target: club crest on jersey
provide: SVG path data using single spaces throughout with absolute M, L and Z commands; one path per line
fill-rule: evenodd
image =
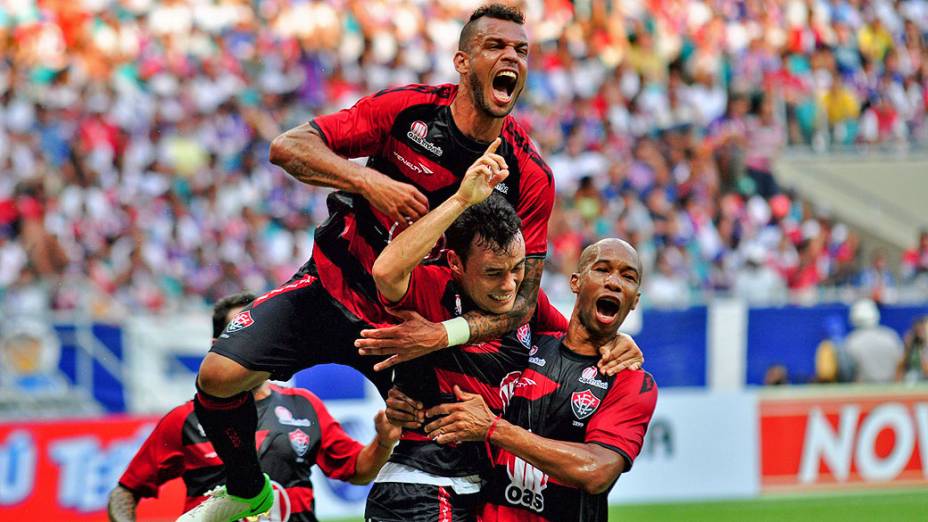
M 583 369 L 581 376 L 578 380 L 582 383 L 597 387 L 603 389 L 608 389 L 609 385 L 607 382 L 597 379 L 598 371 L 594 365 Z
M 299 429 L 295 429 L 289 433 L 289 439 L 291 446 L 298 457 L 304 457 L 310 446 L 310 437 L 306 433 Z
M 233 333 L 248 327 L 255 323 L 250 312 L 251 311 L 243 311 L 239 313 L 230 321 L 225 330 L 226 333 Z
M 593 414 L 601 403 L 600 399 L 589 389 L 579 392 L 573 392 L 571 398 L 571 407 L 576 417 L 581 420 L 586 418 Z
M 412 123 L 406 136 L 412 141 L 425 149 L 429 152 L 438 157 L 442 156 L 443 152 L 441 148 L 426 140 L 428 133 L 428 128 L 427 124 L 420 120 L 417 120 Z
M 311 425 L 311 421 L 305 418 L 294 418 L 290 410 L 283 406 L 276 406 L 274 411 L 279 423 L 283 425 L 307 427 Z
M 529 325 L 525 324 L 520 327 L 517 331 L 516 335 L 518 340 L 522 344 L 527 348 L 531 348 L 531 330 Z

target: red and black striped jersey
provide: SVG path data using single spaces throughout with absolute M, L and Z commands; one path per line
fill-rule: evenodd
M 413 185 L 427 197 L 430 208 L 434 208 L 455 192 L 468 167 L 483 154 L 487 146 L 464 135 L 455 125 L 450 107 L 459 89 L 455 84 L 437 86 L 413 85 L 385 90 L 361 99 L 351 108 L 313 119 L 311 123 L 334 152 L 346 158 L 367 157 L 368 166 L 396 180 Z M 378 303 L 376 289 L 369 270 L 389 239 L 408 225 L 393 221 L 358 195 L 339 191 L 330 195 L 327 202 L 330 217 L 316 231 L 312 258 L 297 275 L 309 272 L 319 277 L 324 287 L 347 312 L 372 324 L 393 322 Z M 547 242 L 547 226 L 555 196 L 552 173 L 535 149 L 527 133 L 511 116 L 506 116 L 501 133 L 502 143 L 496 152 L 506 159 L 510 174 L 496 189 L 506 197 L 521 219 L 528 257 L 545 257 Z
M 396 368 L 393 381 L 406 394 L 422 402 L 427 408 L 437 404 L 456 401 L 453 390 L 456 384 L 466 392 L 480 394 L 492 410 L 499 412 L 503 410 L 521 373 L 527 367 L 533 331 L 559 333 L 566 331 L 567 321 L 551 304 L 544 292 L 540 290 L 535 314 L 530 322 L 497 340 L 449 348 L 403 364 Z M 452 447 L 434 444 L 421 432 L 405 432 L 390 461 L 410 466 L 439 476 L 464 476 L 476 474 L 486 470 L 487 461 L 484 444 L 466 443 Z M 412 271 L 408 290 L 400 301 L 389 306 L 396 308 L 415 310 L 428 320 L 436 322 L 459 316 L 476 308 L 453 280 L 449 267 L 435 265 L 419 265 Z
M 285 493 L 288 499 L 280 504 L 289 505 L 290 521 L 315 521 L 313 488 L 310 478 L 312 464 L 317 464 L 327 476 L 345 481 L 354 475 L 357 458 L 363 446 L 346 434 L 338 422 L 331 417 L 320 399 L 309 391 L 271 385 L 271 395 L 256 402 L 258 414 L 257 449 L 262 469 Z M 226 480 L 223 465 L 201 427 L 194 411 L 193 402 L 189 401 L 173 409 L 161 419 L 132 460 L 119 481 L 120 485 L 142 497 L 157 497 L 160 486 L 170 480 L 181 476 L 186 488 L 185 512 L 203 501 L 205 493 Z
M 530 354 L 528 367 L 514 386 L 511 402 L 505 414 L 507 420 L 540 436 L 561 441 L 597 444 L 616 452 L 626 460 L 628 470 L 640 451 L 657 399 L 657 386 L 648 372 L 625 370 L 612 378 L 600 373 L 597 368 L 598 356 L 585 356 L 577 354 L 565 346 L 559 337 L 536 335 Z M 608 520 L 607 492 L 595 495 L 559 483 L 524 460 L 504 450 L 494 450 L 494 467 L 483 490 L 487 502 L 483 508 L 482 520 L 489 522 L 496 521 L 574 521 L 591 522 Z

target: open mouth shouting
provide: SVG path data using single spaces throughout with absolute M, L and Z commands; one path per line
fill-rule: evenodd
M 493 100 L 497 105 L 506 106 L 512 102 L 518 83 L 518 72 L 512 69 L 502 69 L 495 74 L 491 83 Z
M 595 305 L 595 318 L 597 322 L 603 325 L 610 325 L 616 321 L 621 308 L 621 302 L 617 297 L 609 295 L 605 295 L 597 298 Z

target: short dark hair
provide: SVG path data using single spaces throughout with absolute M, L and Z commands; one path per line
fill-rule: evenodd
M 476 238 L 478 246 L 485 246 L 497 252 L 505 252 L 520 232 L 521 228 L 521 220 L 507 200 L 498 193 L 494 192 L 490 197 L 480 204 L 472 206 L 453 222 L 446 232 L 446 246 L 460 257 L 462 262 L 466 263 L 472 242 Z
M 249 292 L 241 292 L 223 297 L 216 302 L 213 308 L 212 323 L 212 338 L 218 338 L 228 323 L 227 316 L 230 310 L 241 307 L 245 307 L 255 300 L 256 296 Z
M 525 24 L 524 14 L 518 8 L 504 4 L 498 3 L 492 3 L 481 6 L 473 12 L 468 21 L 462 29 L 459 39 L 459 51 L 465 51 L 474 35 L 476 23 L 479 19 L 486 17 L 495 19 L 511 21 L 521 25 Z

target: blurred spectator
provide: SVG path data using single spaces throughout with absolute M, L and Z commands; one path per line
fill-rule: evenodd
M 905 251 L 903 255 L 902 264 L 902 275 L 903 279 L 909 282 L 928 273 L 928 230 L 922 230 L 919 234 L 918 242 L 916 246 Z
M 447 59 L 456 49 L 458 32 L 473 2 L 406 0 L 135 2 L 43 2 L 24 0 L 0 5 L 0 177 L 0 289 L 7 303 L 37 291 L 57 309 L 85 308 L 99 315 L 176 311 L 242 286 L 263 290 L 285 281 L 311 249 L 313 229 L 324 219 L 326 188 L 294 187 L 288 176 L 267 163 L 268 139 L 314 114 L 336 111 L 373 90 L 410 82 L 437 83 L 455 78 Z M 770 252 L 769 265 L 788 281 L 793 300 L 816 299 L 823 285 L 850 286 L 856 273 L 854 236 L 803 205 L 800 196 L 782 193 L 771 167 L 785 145 L 848 146 L 904 146 L 928 142 L 928 51 L 925 1 L 812 3 L 630 0 L 616 3 L 527 2 L 526 9 L 533 40 L 527 91 L 515 113 L 536 139 L 556 178 L 561 225 L 552 227 L 549 283 L 564 291 L 562 267 L 574 267 L 576 251 L 599 237 L 615 235 L 632 239 L 650 273 L 662 273 L 656 262 L 667 248 L 678 249 L 667 301 L 697 288 L 710 294 L 733 288 L 747 245 L 760 244 Z M 904 282 L 928 270 L 928 238 L 904 260 Z
M 855 142 L 859 126 L 858 121 L 862 104 L 853 90 L 845 86 L 844 78 L 839 76 L 831 80 L 831 85 L 821 96 L 819 101 L 824 112 L 827 124 L 827 129 L 833 142 L 846 145 Z M 876 141 L 876 135 L 872 141 Z
M 904 353 L 897 371 L 897 381 L 910 383 L 928 380 L 928 316 L 922 316 L 913 321 L 911 328 L 904 336 Z
M 846 331 L 844 318 L 836 315 L 831 315 L 826 318 L 824 325 L 824 337 L 817 347 L 815 354 L 815 383 L 827 383 L 848 382 L 853 379 L 854 365 L 846 349 L 844 342 Z
M 782 303 L 786 301 L 786 287 L 785 282 L 781 276 L 767 264 L 767 254 L 765 249 L 759 245 L 747 246 L 746 258 L 743 265 L 735 275 L 733 291 L 733 295 L 745 299 L 750 305 L 768 305 Z
M 889 269 L 885 251 L 881 249 L 876 249 L 871 254 L 871 261 L 870 266 L 862 271 L 859 276 L 857 284 L 862 293 L 877 303 L 893 302 L 896 294 L 896 281 L 895 277 Z
M 889 383 L 894 381 L 903 357 L 903 343 L 895 331 L 879 324 L 880 314 L 876 304 L 871 300 L 866 299 L 855 302 L 851 307 L 850 320 L 854 328 L 845 341 L 845 348 L 855 367 L 855 381 L 867 383 Z
M 683 257 L 679 250 L 674 247 L 669 247 L 662 250 L 658 256 L 655 273 L 649 275 L 646 281 L 647 288 L 644 293 L 648 298 L 648 302 L 655 307 L 670 308 L 684 308 L 690 305 L 690 291 L 686 276 Z

